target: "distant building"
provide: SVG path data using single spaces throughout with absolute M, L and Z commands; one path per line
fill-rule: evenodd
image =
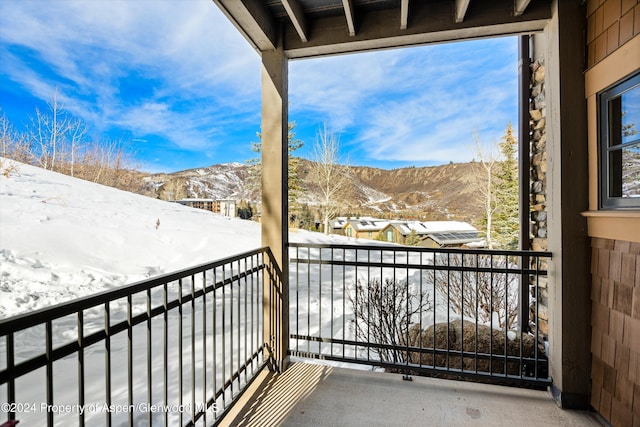
M 174 202 L 187 206 L 199 209 L 207 210 L 216 213 L 229 217 L 237 217 L 237 201 L 230 199 L 222 199 L 192 198 L 179 199 Z
M 363 217 L 359 218 L 351 218 L 347 219 L 344 229 L 344 235 L 350 237 L 370 239 L 376 239 L 379 237 L 380 233 L 389 223 L 389 221 L 376 219 L 374 218 Z
M 479 232 L 476 228 L 466 222 L 454 221 L 391 221 L 381 232 L 383 240 L 394 243 L 405 244 L 408 236 L 414 233 L 420 238 L 420 246 L 436 248 L 441 247 L 459 247 L 469 245 L 477 246 L 483 241 L 478 236 Z
M 218 205 L 218 213 L 228 217 L 237 217 L 237 204 L 235 200 L 229 199 L 221 199 L 216 201 Z
M 413 234 L 418 238 L 422 247 L 431 247 L 435 248 L 442 247 L 484 247 L 484 240 L 478 236 L 479 232 L 476 228 L 466 222 L 454 221 L 424 221 L 402 220 L 385 220 L 368 217 L 337 217 L 330 222 L 330 233 L 351 237 L 383 241 L 400 244 L 407 244 L 407 238 Z
M 330 227 L 329 234 L 345 235 L 345 228 L 348 223 L 348 218 L 346 217 L 338 217 L 330 221 Z
M 478 237 L 478 231 L 449 231 L 447 232 L 439 232 L 428 234 L 423 240 L 423 244 L 420 246 L 437 248 L 440 247 L 460 247 L 465 246 L 482 247 L 477 244 L 481 243 L 484 240 Z
M 389 222 L 387 226 L 381 231 L 382 240 L 394 243 L 405 244 L 408 236 L 413 232 L 423 239 L 427 232 L 427 229 L 418 221 L 414 221 L 394 220 Z
M 184 198 L 186 199 L 175 200 L 177 203 L 194 208 L 206 210 L 210 211 L 215 212 L 215 199 L 195 198 Z

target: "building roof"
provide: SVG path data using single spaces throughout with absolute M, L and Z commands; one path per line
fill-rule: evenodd
M 456 245 L 469 243 L 474 242 L 480 242 L 484 239 L 478 237 L 478 232 L 468 231 L 460 231 L 456 232 L 437 232 L 431 233 L 426 237 L 433 239 L 437 243 L 442 246 L 449 245 Z
M 341 229 L 345 227 L 348 223 L 348 218 L 344 217 L 338 217 L 332 220 L 331 221 L 331 227 L 334 229 Z
M 375 219 L 373 218 L 361 217 L 363 218 L 349 218 L 348 223 L 357 231 L 379 231 L 386 227 L 389 223 L 389 221 Z
M 474 227 L 466 222 L 454 221 L 392 221 L 388 224 L 397 229 L 401 234 L 406 236 L 413 231 L 417 234 L 423 236 L 435 233 L 451 233 L 462 232 L 475 233 L 477 236 L 478 230 Z
M 208 198 L 185 198 L 181 199 L 175 201 L 179 203 L 184 202 L 214 202 L 214 199 Z

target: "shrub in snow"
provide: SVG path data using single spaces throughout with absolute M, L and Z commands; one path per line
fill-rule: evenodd
M 522 358 L 534 358 L 536 353 L 536 338 L 528 334 L 508 334 L 505 341 L 505 330 L 492 329 L 490 326 L 477 324 L 469 321 L 456 320 L 449 323 L 438 323 L 422 330 L 417 324 L 411 327 L 408 334 L 408 346 L 440 350 L 440 353 L 430 352 L 409 352 L 402 355 L 411 363 L 426 366 L 445 367 L 483 372 L 504 373 L 511 375 L 531 375 L 535 374 L 533 362 L 524 362 L 522 367 L 519 361 L 515 360 L 507 362 L 506 371 L 504 362 L 505 348 L 508 356 L 520 357 L 522 345 Z M 487 355 L 483 357 L 463 357 L 458 353 L 462 351 Z M 543 360 L 545 356 L 545 348 L 538 343 L 538 357 Z M 538 376 L 545 376 L 546 372 L 538 372 Z M 491 354 L 499 357 L 487 357 Z
M 349 295 L 349 300 L 352 306 L 355 318 L 353 324 L 355 331 L 356 340 L 378 344 L 397 346 L 406 341 L 411 324 L 419 321 L 420 317 L 424 312 L 432 309 L 432 303 L 426 291 L 421 292 L 404 280 L 374 278 L 366 282 L 358 280 L 354 289 Z M 380 348 L 372 347 L 371 351 L 378 355 L 380 360 L 386 362 L 404 362 L 406 355 L 398 349 Z
M 18 173 L 19 167 L 18 169 L 18 164 L 10 160 L 4 159 L 0 159 L 0 173 L 6 177 L 7 178 L 8 178 L 12 175 L 10 174 L 14 174 Z

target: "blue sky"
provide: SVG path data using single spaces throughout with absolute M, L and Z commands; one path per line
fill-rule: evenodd
M 23 130 L 28 118 L 52 100 L 56 90 L 65 109 L 88 124 L 91 137 L 115 139 L 130 143 L 142 168 L 148 171 L 173 171 L 233 161 L 243 162 L 254 156 L 249 147 L 260 128 L 260 58 L 210 0 L 0 0 L 0 108 L 17 130 Z M 309 159 L 318 129 L 325 125 L 340 136 L 343 158 L 351 164 L 390 168 L 470 161 L 474 156 L 474 131 L 485 145 L 499 140 L 509 120 L 517 127 L 517 39 L 511 37 L 294 61 L 289 62 L 289 119 L 296 122 L 296 136 L 306 144 L 296 154 Z

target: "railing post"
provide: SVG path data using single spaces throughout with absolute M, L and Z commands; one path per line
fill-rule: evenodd
M 530 51 L 529 47 L 530 39 L 529 35 L 521 35 L 519 39 L 519 81 L 518 90 L 520 100 L 518 104 L 519 110 L 519 184 L 520 250 L 530 250 L 530 157 L 531 153 L 530 142 L 529 108 L 530 100 Z M 520 297 L 519 324 L 521 332 L 528 332 L 529 328 L 529 276 L 522 274 L 520 278 Z M 529 268 L 529 257 L 523 255 L 520 260 L 523 271 Z

